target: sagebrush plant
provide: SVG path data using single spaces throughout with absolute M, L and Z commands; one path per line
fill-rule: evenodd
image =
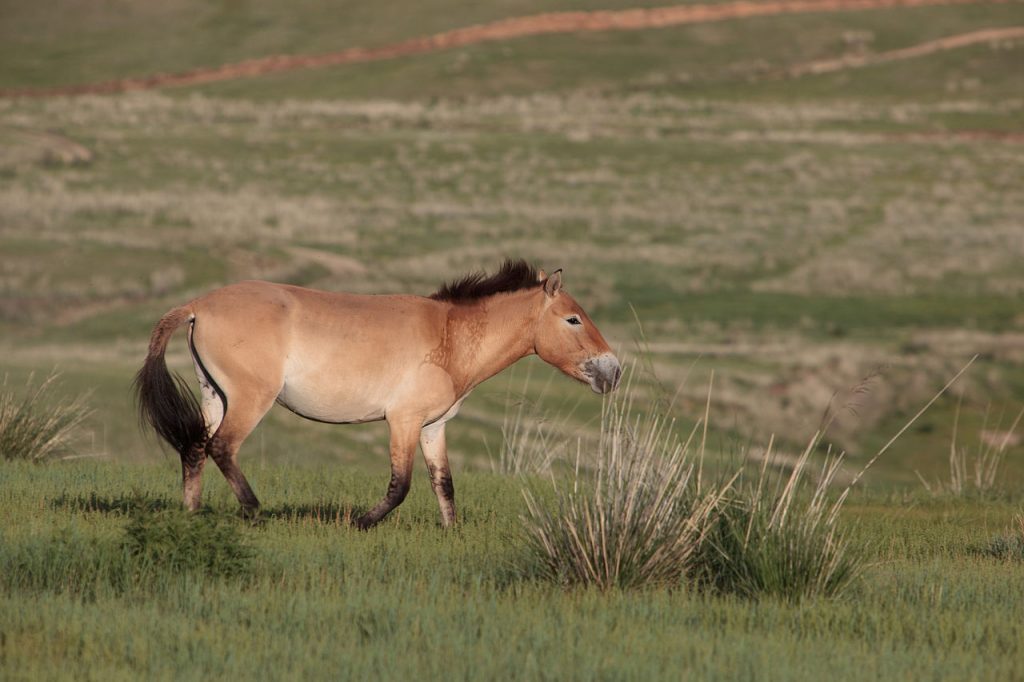
M 683 443 L 675 436 L 673 421 L 659 414 L 639 415 L 633 408 L 632 392 L 627 388 L 604 404 L 599 432 L 592 456 L 585 460 L 581 441 L 572 478 L 560 484 L 553 478 L 553 504 L 546 493 L 529 487 L 524 490 L 527 511 L 523 518 L 527 570 L 540 578 L 566 585 L 585 585 L 607 590 L 678 584 L 690 571 L 727 487 L 702 491 L 698 475 L 699 463 L 690 448 L 692 437 Z
M 60 374 L 52 373 L 40 383 L 35 384 L 34 375 L 30 375 L 21 394 L 9 387 L 6 376 L 0 391 L 0 458 L 8 460 L 26 460 L 36 462 L 43 462 L 69 451 L 74 432 L 92 412 L 86 404 L 87 395 L 83 394 L 70 398 L 54 396 Z

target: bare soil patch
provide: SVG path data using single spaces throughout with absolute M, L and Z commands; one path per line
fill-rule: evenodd
M 797 66 L 790 70 L 790 75 L 824 74 L 849 69 L 926 56 L 939 52 L 963 48 L 985 43 L 989 44 L 1016 41 L 1024 39 L 1024 26 L 981 30 L 946 37 L 912 46 L 884 52 L 845 55 L 836 59 L 820 60 Z

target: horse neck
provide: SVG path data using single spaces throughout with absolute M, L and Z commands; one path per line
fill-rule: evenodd
M 452 345 L 449 371 L 462 394 L 522 358 L 535 352 L 534 346 L 535 328 L 538 311 L 535 292 L 525 291 L 493 296 L 476 304 L 464 306 L 453 306 L 448 316 L 448 328 L 446 336 Z

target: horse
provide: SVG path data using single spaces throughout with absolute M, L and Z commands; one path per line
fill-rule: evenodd
M 523 357 L 533 354 L 602 395 L 615 389 L 621 377 L 620 363 L 589 316 L 563 288 L 560 268 L 549 276 L 522 260 L 506 260 L 493 276 L 479 271 L 447 283 L 430 296 L 337 293 L 262 281 L 245 281 L 219 288 L 167 312 L 154 326 L 144 363 L 133 381 L 140 419 L 173 447 L 181 457 L 184 506 L 191 511 L 200 509 L 203 466 L 209 456 L 218 465 L 246 514 L 256 514 L 260 504 L 238 465 L 238 449 L 275 402 L 309 420 L 347 425 L 386 419 L 389 428 L 391 476 L 384 498 L 353 523 L 362 530 L 377 524 L 405 499 L 410 487 L 417 442 L 421 448 L 445 528 L 456 522 L 454 490 L 447 457 L 445 429 L 473 388 Z M 173 332 L 187 325 L 187 344 L 199 383 L 198 398 L 181 376 L 169 373 L 164 356 Z

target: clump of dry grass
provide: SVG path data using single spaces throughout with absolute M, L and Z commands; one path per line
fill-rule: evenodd
M 704 546 L 696 580 L 715 589 L 747 597 L 772 596 L 793 601 L 808 598 L 837 596 L 850 585 L 864 566 L 865 556 L 850 543 L 839 525 L 839 515 L 847 498 L 866 472 L 897 440 L 974 362 L 976 356 L 968 362 L 873 456 L 835 498 L 831 494 L 845 457 L 844 451 L 834 456 L 830 447 L 814 482 L 809 476 L 812 453 L 817 450 L 834 417 L 830 404 L 823 417 L 821 426 L 794 464 L 788 477 L 780 476 L 769 469 L 772 445 L 770 441 L 757 477 L 748 482 L 740 478 L 726 504 L 721 506 L 714 529 Z M 870 374 L 852 389 L 853 400 L 867 391 L 874 374 Z M 856 409 L 856 403 L 848 402 L 843 409 Z
M 8 387 L 6 376 L 0 392 L 0 458 L 7 460 L 24 460 L 36 462 L 43 462 L 69 450 L 73 433 L 90 414 L 84 394 L 68 399 L 53 396 L 59 374 L 52 373 L 38 385 L 34 385 L 34 375 L 30 376 L 21 395 Z
M 845 455 L 828 453 L 813 477 L 812 455 L 821 443 L 822 431 L 816 433 L 785 477 L 771 469 L 773 439 L 756 476 L 744 478 L 744 472 L 709 483 L 703 471 L 711 388 L 704 415 L 684 442 L 675 436 L 674 421 L 660 413 L 640 414 L 634 410 L 630 382 L 604 406 L 598 439 L 591 459 L 584 460 L 582 441 L 572 476 L 561 483 L 553 476 L 551 490 L 529 485 L 524 492 L 528 509 L 522 519 L 527 551 L 525 561 L 528 572 L 557 584 L 591 586 L 604 590 L 687 584 L 751 598 L 769 596 L 791 600 L 838 595 L 853 582 L 865 564 L 865 555 L 849 542 L 840 525 L 840 512 L 851 491 L 867 471 L 918 418 L 969 368 L 973 358 L 869 460 L 838 495 L 832 495 Z M 698 430 L 704 433 L 698 446 L 690 447 Z
M 1013 520 L 1008 532 L 995 538 L 986 546 L 980 549 L 982 554 L 998 559 L 1018 561 L 1024 561 L 1024 514 L 1018 514 Z
M 780 476 L 768 466 L 772 461 L 771 442 L 756 477 L 739 480 L 719 512 L 712 532 L 703 546 L 697 582 L 716 590 L 752 598 L 769 595 L 794 600 L 811 597 L 833 596 L 842 592 L 859 573 L 864 563 L 863 556 L 851 547 L 839 524 L 839 514 L 850 487 L 835 500 L 831 494 L 837 475 L 842 468 L 843 454 L 826 458 L 814 480 L 810 477 L 811 457 L 821 439 L 816 434 L 793 465 L 788 476 Z
M 664 416 L 636 414 L 628 389 L 605 404 L 592 462 L 582 462 L 583 452 L 579 450 L 573 476 L 561 485 L 552 477 L 553 490 L 543 491 L 528 487 L 524 492 L 528 509 L 523 519 L 529 568 L 536 576 L 565 585 L 589 585 L 603 590 L 678 584 L 690 571 L 727 487 L 701 490 L 699 461 L 690 448 L 692 437 L 681 443 L 674 434 L 672 421 Z
M 949 495 L 959 497 L 971 494 L 986 496 L 995 491 L 1008 447 L 1015 441 L 1017 428 L 1024 415 L 1024 408 L 1019 412 L 1008 430 L 1002 432 L 997 428 L 993 431 L 988 430 L 988 412 L 986 411 L 983 427 L 980 432 L 978 448 L 972 452 L 969 448 L 961 446 L 958 442 L 959 421 L 962 403 L 958 402 L 953 424 L 949 454 L 949 481 L 938 479 L 930 482 L 919 473 L 915 472 L 925 489 L 933 496 Z

